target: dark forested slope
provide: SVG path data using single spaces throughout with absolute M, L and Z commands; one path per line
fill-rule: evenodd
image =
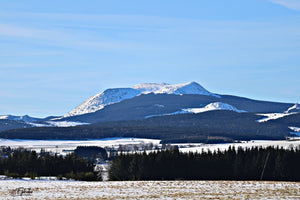
M 226 95 L 221 95 L 220 98 L 214 96 L 196 95 L 178 95 L 156 94 L 147 94 L 138 96 L 131 99 L 124 100 L 121 102 L 109 105 L 100 110 L 95 112 L 61 119 L 62 120 L 75 121 L 79 121 L 91 123 L 105 122 L 110 121 L 134 120 L 143 119 L 145 116 L 172 113 L 187 108 L 198 108 L 203 107 L 210 103 L 216 102 L 220 102 L 228 104 L 235 107 L 240 110 L 244 110 L 251 113 L 258 112 L 262 113 L 275 112 L 282 112 L 286 110 L 294 104 L 286 103 L 280 103 L 254 100 L 246 98 L 234 96 Z
M 98 123 L 86 126 L 68 127 L 64 128 L 50 127 L 31 128 L 23 129 L 18 129 L 0 132 L 0 138 L 7 138 L 40 139 L 81 139 L 115 137 L 131 137 L 154 138 L 161 139 L 167 141 L 178 141 L 209 142 L 208 139 L 215 139 L 222 138 L 226 141 L 235 140 L 264 139 L 284 139 L 284 137 L 289 135 L 289 130 L 286 124 L 268 122 L 260 123 L 254 121 L 262 117 L 249 113 L 238 113 L 231 111 L 213 111 L 197 114 L 184 114 L 155 117 L 139 120 L 138 120 Z

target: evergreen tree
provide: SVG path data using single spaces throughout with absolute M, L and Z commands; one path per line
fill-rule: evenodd
M 287 150 L 270 147 L 266 149 L 255 147 L 250 149 L 235 148 L 231 147 L 223 153 L 219 150 L 215 152 L 189 153 L 181 153 L 176 149 L 150 153 L 127 155 L 123 154 L 119 156 L 113 161 L 110 172 L 110 180 L 174 180 L 178 179 L 191 180 L 260 180 L 262 176 L 262 180 L 281 180 L 300 181 L 300 175 L 299 171 L 300 165 L 300 150 Z

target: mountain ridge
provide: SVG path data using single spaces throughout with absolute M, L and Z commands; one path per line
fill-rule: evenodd
M 300 124 L 298 121 L 300 114 L 299 104 L 283 103 L 257 100 L 231 95 L 221 95 L 209 92 L 196 82 L 189 82 L 183 84 L 151 83 L 145 83 L 136 85 L 131 88 L 111 88 L 104 91 L 89 98 L 82 104 L 76 107 L 76 111 L 71 116 L 49 117 L 42 119 L 25 116 L 10 116 L 8 115 L 0 117 L 0 131 L 18 128 L 17 130 L 5 132 L 5 137 L 11 137 L 8 135 L 12 133 L 21 137 L 31 137 L 36 138 L 32 132 L 45 133 L 48 138 L 68 138 L 70 133 L 73 138 L 80 137 L 92 137 L 117 136 L 139 136 L 160 137 L 159 134 L 168 134 L 168 139 L 172 140 L 172 133 L 182 140 L 185 136 L 192 137 L 201 138 L 204 133 L 210 138 L 212 133 L 215 137 L 225 137 L 233 139 L 261 138 L 283 138 L 292 134 L 290 127 L 294 127 L 296 131 Z M 108 127 L 109 133 L 106 135 L 106 125 L 113 124 L 119 128 L 114 130 L 114 127 Z M 103 124 L 104 128 L 99 128 L 94 129 L 94 124 Z M 57 127 L 71 127 L 66 129 L 56 128 Z M 238 136 L 242 131 L 243 137 Z M 130 129 L 125 127 L 130 124 Z M 102 134 L 97 133 L 101 129 Z M 38 137 L 46 137 L 42 134 Z M 144 127 L 140 129 L 142 123 Z M 86 108 L 87 112 L 83 112 Z
M 95 95 L 89 98 L 84 102 L 63 116 L 64 118 L 79 115 L 95 112 L 104 108 L 105 106 L 120 102 L 124 100 L 133 98 L 139 95 L 152 93 L 157 94 L 172 94 L 177 95 L 190 94 L 194 94 L 212 96 L 219 97 L 219 95 L 214 94 L 208 91 L 196 82 L 187 82 L 189 83 L 179 84 L 155 83 L 146 83 L 138 84 L 130 88 L 113 88 L 107 89 L 102 92 Z
M 0 120 L 6 119 L 7 120 L 19 121 L 23 121 L 29 123 L 34 122 L 42 119 L 40 118 L 38 118 L 32 117 L 28 115 L 19 116 L 11 115 L 0 115 Z
M 80 121 L 82 122 L 93 123 L 109 121 L 130 120 L 135 120 L 145 118 L 146 116 L 167 114 L 172 113 L 189 108 L 202 108 L 211 103 L 220 102 L 227 104 L 234 107 L 239 110 L 256 113 L 272 113 L 283 112 L 295 104 L 262 101 L 254 100 L 242 97 L 226 95 L 220 95 L 220 97 L 200 95 L 192 95 L 188 94 L 182 95 L 158 94 L 151 93 L 139 95 L 133 98 L 124 100 L 120 102 L 106 106 L 102 109 L 92 113 L 88 113 L 80 115 L 63 118 L 60 120 Z

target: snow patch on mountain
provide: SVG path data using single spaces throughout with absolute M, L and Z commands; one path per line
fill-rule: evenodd
M 256 115 L 264 116 L 266 117 L 258 120 L 255 120 L 260 123 L 266 122 L 270 120 L 273 120 L 285 117 L 286 116 L 293 115 L 291 114 L 296 114 L 300 112 L 300 107 L 297 102 L 296 104 L 286 110 L 285 112 L 281 113 L 270 113 L 262 114 L 258 114 Z
M 68 121 L 47 121 L 47 122 L 50 126 L 59 127 L 70 127 L 82 125 L 88 125 L 89 123 L 78 122 Z
M 68 121 L 46 121 L 42 123 L 28 123 L 31 125 L 37 127 L 70 127 L 82 125 L 88 125 L 89 123 L 78 122 Z
M 67 117 L 89 113 L 91 113 L 103 109 L 105 106 L 123 101 L 123 100 L 132 98 L 142 94 L 147 94 L 151 93 L 158 94 L 173 94 L 177 95 L 190 94 L 204 95 L 217 97 L 220 98 L 220 96 L 209 92 L 196 82 L 191 82 L 183 84 L 177 84 L 173 85 L 164 83 L 145 83 L 136 85 L 131 88 L 124 88 L 108 89 L 101 93 L 91 97 L 83 103 L 62 117 Z
M 174 85 L 163 83 L 147 83 L 135 85 L 133 88 L 140 91 L 141 93 L 146 94 L 150 93 L 159 94 L 175 94 L 179 95 L 184 94 L 194 94 L 212 96 L 219 97 L 221 96 L 211 93 L 205 89 L 199 84 L 195 82 L 188 82 L 190 83 L 178 84 L 174 84 Z
M 156 93 L 154 94 L 163 93 L 161 88 L 164 88 L 170 84 L 164 83 L 143 83 L 141 84 L 140 84 L 133 86 L 133 90 L 134 89 L 138 91 L 143 94 Z
M 23 122 L 33 127 L 68 127 L 82 125 L 86 125 L 90 123 L 77 122 L 69 121 L 51 121 L 51 119 L 46 121 L 47 120 L 43 121 L 42 119 L 38 118 L 34 118 L 27 115 L 23 116 L 4 115 L 0 115 L 0 120 L 7 120 L 18 121 Z
M 258 114 L 256 115 L 264 116 L 266 117 L 258 120 L 255 120 L 260 123 L 266 122 L 270 120 L 274 120 L 277 119 L 282 118 L 289 115 L 295 114 L 297 113 L 269 113 L 265 114 Z
M 300 132 L 300 128 L 298 127 L 294 127 L 290 126 L 289 128 L 293 131 L 296 132 Z
M 209 104 L 204 107 L 200 108 L 190 108 L 182 109 L 182 110 L 171 113 L 156 115 L 149 115 L 144 118 L 148 118 L 156 116 L 174 115 L 179 114 L 187 114 L 192 113 L 196 114 L 210 111 L 221 110 L 225 110 L 232 111 L 240 113 L 246 112 L 248 111 L 240 110 L 231 105 L 225 103 L 219 102 L 215 102 Z
M 195 114 L 209 111 L 220 110 L 227 110 L 236 112 L 240 113 L 245 112 L 247 111 L 241 110 L 240 110 L 231 105 L 225 103 L 219 102 L 213 102 L 215 103 L 211 103 L 202 108 L 192 108 L 184 109 L 182 110 L 188 113 L 195 113 Z
M 291 131 L 294 131 L 289 133 L 294 134 L 298 136 L 299 138 L 300 136 L 300 128 L 298 127 L 294 127 L 290 126 L 289 129 L 293 130 Z
M 284 112 L 285 113 L 299 112 L 300 112 L 300 107 L 297 102 L 296 104 L 289 108 L 287 108 L 289 109 Z
M 140 94 L 141 93 L 137 90 L 130 88 L 117 88 L 115 89 L 108 89 L 101 93 L 91 97 L 83 103 L 65 115 L 64 117 L 68 117 L 78 115 L 94 112 L 98 110 L 102 109 L 107 105 L 120 102 L 126 99 L 129 99 L 134 97 Z

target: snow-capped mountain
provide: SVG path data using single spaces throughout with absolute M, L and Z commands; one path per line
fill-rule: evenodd
M 140 84 L 136 85 L 131 88 L 122 88 L 108 89 L 103 92 L 91 97 L 83 103 L 72 110 L 63 117 L 68 117 L 90 113 L 103 109 L 105 106 L 120 102 L 127 99 L 130 99 L 139 95 L 152 93 L 157 94 L 172 94 L 174 95 L 193 94 L 211 96 L 218 97 L 220 96 L 210 92 L 205 89 L 199 84 L 195 82 L 189 82 L 189 83 L 170 85 L 172 84 L 160 83 L 148 83 Z
M 22 121 L 30 123 L 30 122 L 34 122 L 40 120 L 39 118 L 34 118 L 27 115 L 22 116 L 6 115 L 1 115 L 0 118 L 0 120 L 3 119 L 18 121 Z
M 11 137 L 30 138 L 61 138 L 118 137 L 122 137 L 126 136 L 131 137 L 169 137 L 178 140 L 197 137 L 202 141 L 205 134 L 211 134 L 217 137 L 228 137 L 234 140 L 243 138 L 247 139 L 263 139 L 282 138 L 290 135 L 292 130 L 294 134 L 300 134 L 299 130 L 300 124 L 300 106 L 297 104 L 273 102 L 257 100 L 231 95 L 219 95 L 209 92 L 196 82 L 188 82 L 190 83 L 172 85 L 164 83 L 147 83 L 135 85 L 131 88 L 118 88 L 108 89 L 90 98 L 63 117 L 57 117 L 53 116 L 42 119 L 34 118 L 27 116 L 16 116 L 6 115 L 0 116 L 0 136 L 7 138 Z M 54 128 L 57 127 L 63 127 L 78 126 L 83 125 L 85 126 L 74 128 Z M 23 128 L 33 128 L 29 131 Z

